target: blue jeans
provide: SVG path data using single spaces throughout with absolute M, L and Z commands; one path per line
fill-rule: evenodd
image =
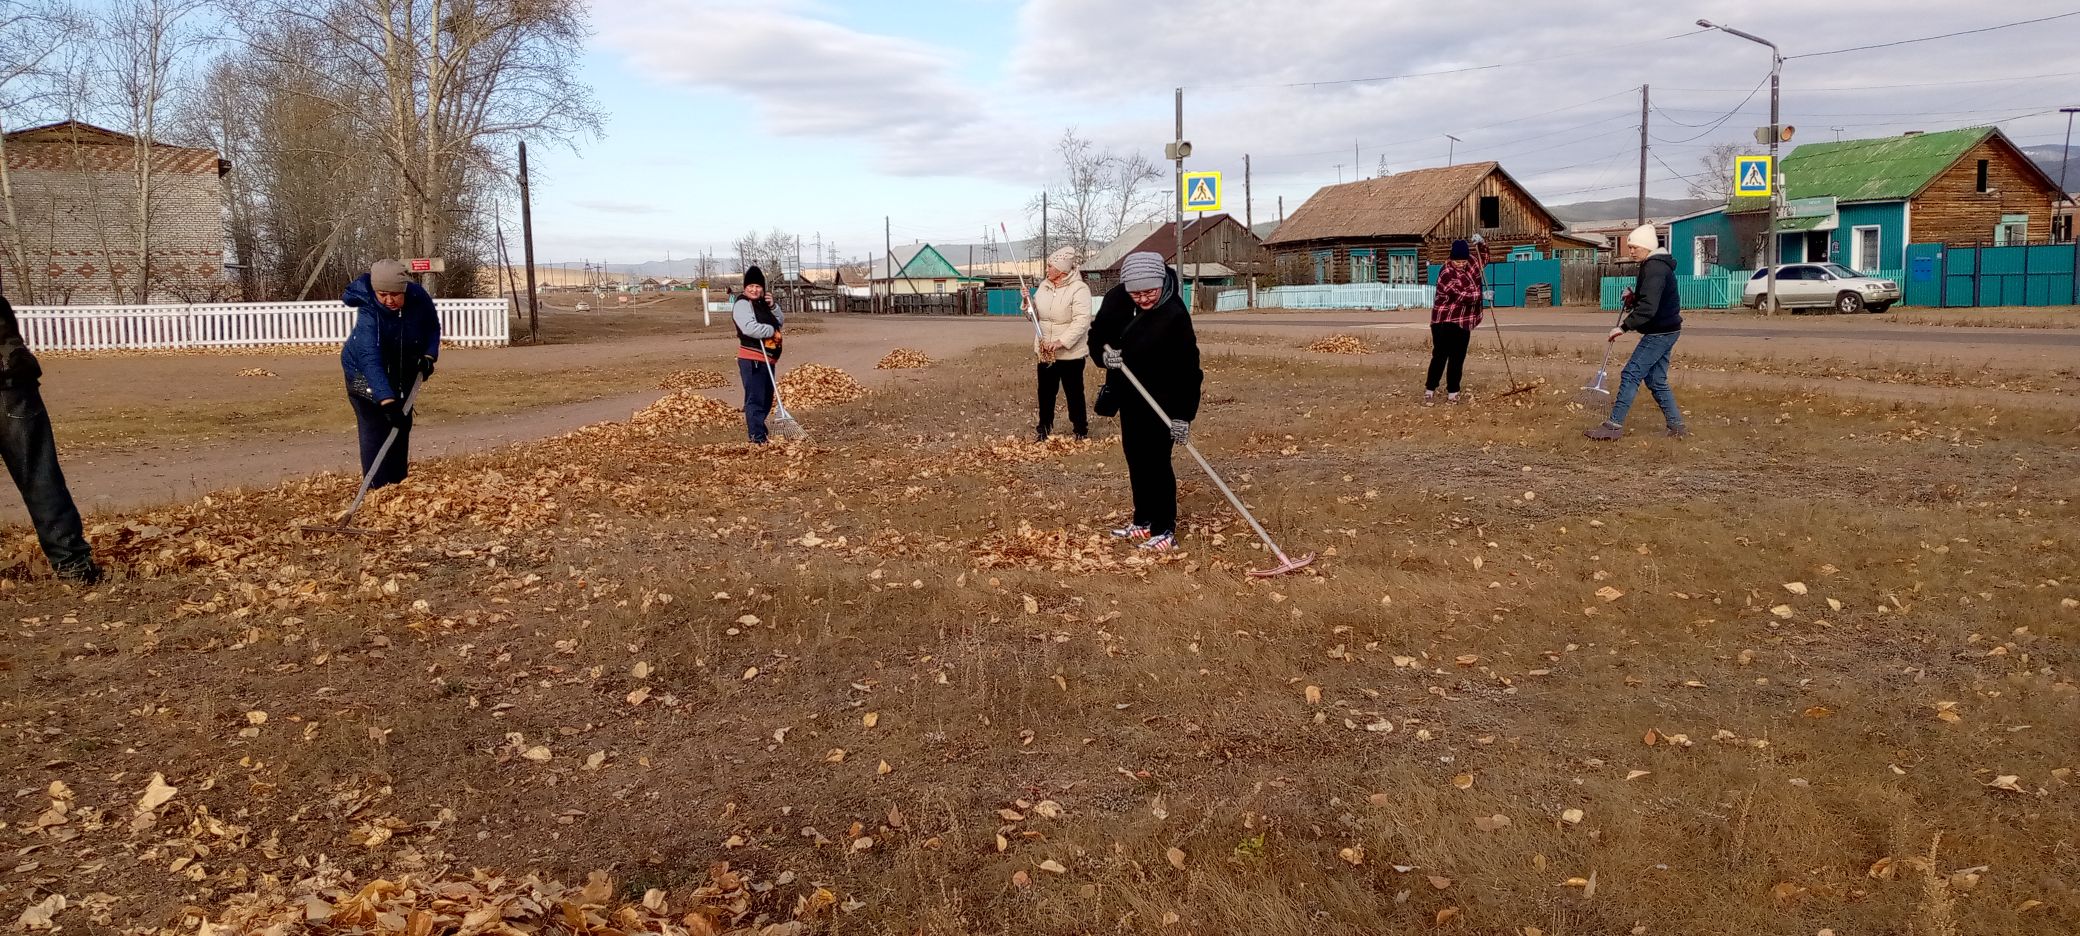
M 749 439 L 752 443 L 763 444 L 768 441 L 767 419 L 772 407 L 774 392 L 773 380 L 767 362 L 747 360 L 740 358 L 739 363 L 741 383 L 744 389 L 744 409 Z
M 1669 362 L 1672 351 L 1680 335 L 1680 331 L 1661 334 L 1642 335 L 1622 371 L 1620 383 L 1609 421 L 1623 426 L 1642 380 L 1646 385 L 1663 414 L 1669 428 L 1681 428 L 1685 424 L 1668 379 Z
M 33 384 L 0 389 L 0 451 L 20 493 L 41 547 L 56 572 L 62 575 L 81 575 L 95 568 L 90 547 L 83 533 L 83 523 L 59 465 L 52 427 L 37 386 Z

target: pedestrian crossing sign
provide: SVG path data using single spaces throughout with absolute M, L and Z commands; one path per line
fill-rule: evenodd
M 1221 211 L 1221 174 L 1217 172 L 1198 172 L 1184 174 L 1184 192 L 1183 211 Z
M 1734 164 L 1734 195 L 1742 197 L 1769 197 L 1773 190 L 1771 178 L 1773 169 L 1770 156 L 1736 156 Z

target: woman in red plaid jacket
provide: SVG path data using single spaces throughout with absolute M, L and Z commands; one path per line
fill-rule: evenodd
M 1464 362 L 1473 332 L 1482 322 L 1485 249 L 1475 252 L 1465 240 L 1454 240 L 1450 261 L 1441 269 L 1436 287 L 1431 324 L 1433 352 L 1428 371 L 1424 403 L 1433 405 L 1441 377 L 1445 379 L 1449 402 L 1459 403 Z

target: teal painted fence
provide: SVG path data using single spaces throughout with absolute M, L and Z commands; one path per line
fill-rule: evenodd
M 1492 295 L 1488 302 L 1489 306 L 1505 308 L 1525 306 L 1525 293 L 1529 287 L 1543 283 L 1550 287 L 1550 306 L 1562 306 L 1562 260 L 1523 260 L 1500 263 L 1490 263 L 1484 267 L 1485 286 Z M 1428 276 L 1428 285 L 1434 288 L 1444 264 L 1431 264 Z
M 1960 308 L 2007 306 L 2036 307 L 2080 304 L 2080 243 L 2030 246 L 1966 247 L 1916 243 L 1908 248 L 1908 268 L 1903 279 L 1906 305 Z
M 1676 276 L 1681 306 L 1686 309 L 1727 309 L 1739 305 L 1743 288 L 1754 271 L 1729 271 L 1705 276 Z M 1620 309 L 1623 290 L 1637 282 L 1635 277 L 1605 277 L 1601 279 L 1600 304 L 1606 312 Z
M 988 315 L 1022 315 L 1022 308 L 1019 289 L 1014 288 L 989 288 L 986 297 L 986 309 Z

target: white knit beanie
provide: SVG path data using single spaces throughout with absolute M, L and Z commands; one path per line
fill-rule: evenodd
M 1625 239 L 1628 245 L 1642 248 L 1651 252 L 1659 249 L 1660 245 L 1656 227 L 1651 224 L 1644 224 L 1632 230 Z

